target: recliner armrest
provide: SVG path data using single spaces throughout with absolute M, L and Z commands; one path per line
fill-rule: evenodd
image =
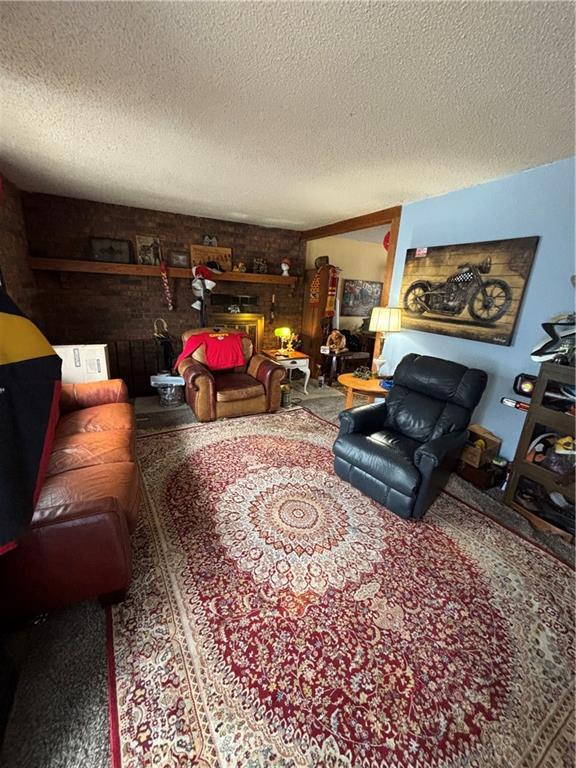
M 365 405 L 342 411 L 339 415 L 340 425 L 340 435 L 344 435 L 352 433 L 366 433 L 377 430 L 382 427 L 386 416 L 387 406 L 385 400 L 383 402 Z
M 278 364 L 266 357 L 260 354 L 256 354 L 251 358 L 247 369 L 247 373 L 261 383 L 264 387 L 267 393 L 275 383 L 279 384 L 284 379 L 286 371 L 283 366 Z
M 189 386 L 196 388 L 196 379 L 201 376 L 206 376 L 214 384 L 214 378 L 209 368 L 203 364 L 195 360 L 191 357 L 187 357 L 178 364 L 178 372 Z
M 445 457 L 449 454 L 461 450 L 464 446 L 468 438 L 469 434 L 467 430 L 457 432 L 449 433 L 423 444 L 415 451 L 414 458 L 414 463 L 419 467 L 432 469 L 440 465 Z
M 178 371 L 184 380 L 186 385 L 185 390 L 186 400 L 199 422 L 213 421 L 217 418 L 216 401 L 216 382 L 213 374 L 208 367 L 189 356 L 183 359 L 178 366 Z

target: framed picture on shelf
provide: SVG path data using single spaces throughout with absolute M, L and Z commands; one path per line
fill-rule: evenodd
M 155 236 L 136 236 L 136 263 L 143 265 L 159 265 L 161 260 L 161 250 L 160 239 Z
M 188 268 L 190 265 L 190 256 L 188 250 L 180 250 L 174 249 L 170 251 L 168 257 L 168 265 L 177 268 Z
M 90 256 L 92 260 L 102 262 L 109 262 L 125 264 L 130 264 L 132 261 L 132 253 L 131 242 L 127 240 L 107 238 L 91 238 L 90 243 Z
M 212 261 L 217 263 L 223 271 L 231 271 L 232 267 L 232 249 L 223 247 L 200 245 L 192 244 L 190 247 L 191 266 L 197 266 L 202 264 L 206 264 Z
M 383 283 L 371 281 L 345 279 L 343 283 L 343 290 L 341 312 L 341 316 L 366 317 L 370 315 L 373 308 L 380 305 Z

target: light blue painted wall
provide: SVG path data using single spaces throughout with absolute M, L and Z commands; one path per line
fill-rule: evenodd
M 502 396 L 515 397 L 512 388 L 514 376 L 520 372 L 538 373 L 538 365 L 530 360 L 530 351 L 543 334 L 541 323 L 560 311 L 573 311 L 575 294 L 569 279 L 575 273 L 574 206 L 575 158 L 570 158 L 491 182 L 403 206 L 389 305 L 398 305 L 406 251 L 414 247 L 426 247 L 538 235 L 540 240 L 511 347 L 507 347 L 408 330 L 389 335 L 385 343 L 386 369 L 392 370 L 405 353 L 413 352 L 441 357 L 484 369 L 489 373 L 488 387 L 481 403 L 474 415 L 474 421 L 482 424 L 503 438 L 502 455 L 512 459 L 525 417 L 523 413 L 499 404 Z

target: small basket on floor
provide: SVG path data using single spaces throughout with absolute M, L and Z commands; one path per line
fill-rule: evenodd
M 184 389 L 185 381 L 179 376 L 175 376 L 168 373 L 159 373 L 150 377 L 150 382 L 151 386 L 157 389 L 161 407 L 174 407 L 184 404 Z
M 182 405 L 184 402 L 184 387 L 180 385 L 166 385 L 158 387 L 158 391 L 161 407 L 172 407 Z

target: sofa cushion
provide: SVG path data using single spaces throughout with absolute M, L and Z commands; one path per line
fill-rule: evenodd
M 103 464 L 121 462 L 129 462 L 134 460 L 134 434 L 129 430 L 121 429 L 102 432 L 82 432 L 70 435 L 58 436 L 54 442 L 47 473 L 47 477 L 71 470 Z
M 213 373 L 216 387 L 216 400 L 222 402 L 226 402 L 249 399 L 265 395 L 265 391 L 264 386 L 250 375 L 243 373 L 229 373 L 223 374 Z
M 89 407 L 66 414 L 61 417 L 56 430 L 56 438 L 83 432 L 98 432 L 114 430 L 135 430 L 135 422 L 132 405 L 128 403 L 113 403 Z
M 45 517 L 47 508 L 64 506 L 74 502 L 87 502 L 91 504 L 99 499 L 107 499 L 112 496 L 118 500 L 119 507 L 126 516 L 129 528 L 133 529 L 138 511 L 139 493 L 138 473 L 136 465 L 132 462 L 119 462 L 76 469 L 54 475 L 45 479 L 36 507 L 32 523 Z
M 60 407 L 61 413 L 66 413 L 83 408 L 110 403 L 123 402 L 129 402 L 129 394 L 126 384 L 120 378 L 100 381 L 81 383 L 63 383 L 60 398 Z
M 334 445 L 334 452 L 336 456 L 367 473 L 378 480 L 403 494 L 412 497 L 416 495 L 421 479 L 421 474 L 413 463 L 414 452 L 420 444 L 403 436 L 383 430 L 368 436 L 355 433 L 338 437 Z

